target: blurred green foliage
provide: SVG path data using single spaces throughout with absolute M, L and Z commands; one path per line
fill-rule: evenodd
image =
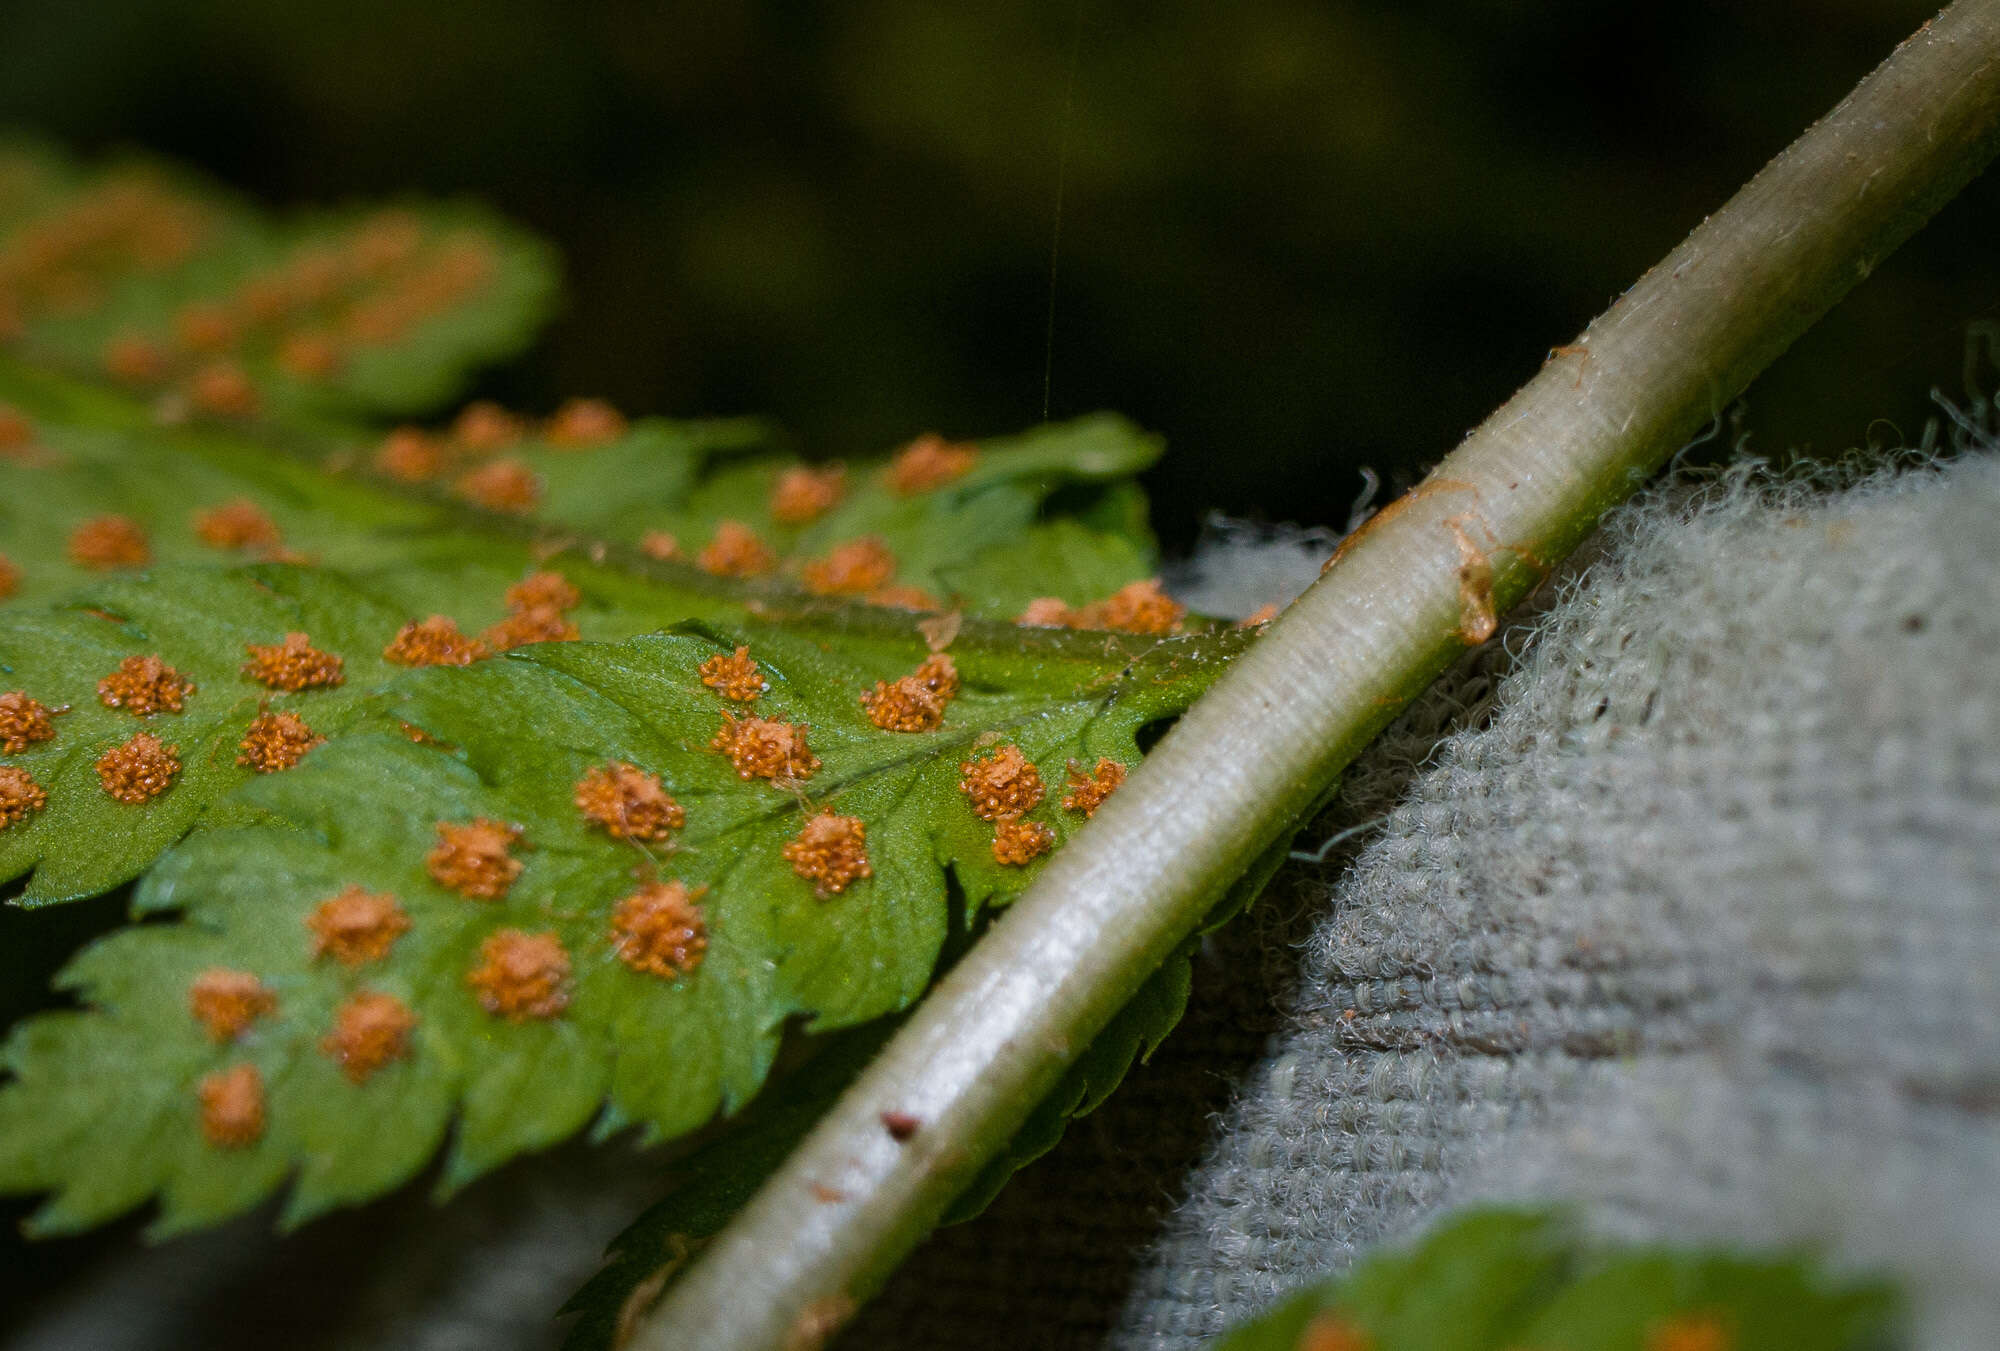
M 1235 0 L 973 0 L 431 1 L 417 6 L 378 0 L 112 0 L 33 6 L 16 1 L 0 56 L 0 116 L 85 147 L 139 142 L 280 203 L 415 191 L 474 193 L 553 237 L 571 262 L 571 310 L 539 353 L 493 378 L 488 392 L 545 408 L 566 392 L 605 394 L 635 412 L 765 413 L 802 432 L 812 450 L 850 455 L 931 427 L 953 434 L 1040 416 L 1058 167 L 1067 161 L 1051 360 L 1053 416 L 1112 406 L 1166 432 L 1174 449 L 1149 480 L 1168 542 L 1185 541 L 1205 508 L 1339 522 L 1365 462 L 1398 475 L 1439 454 L 1934 9 L 1934 0 Z M 1962 324 L 2000 301 L 2000 256 L 1986 244 L 2000 189 L 1979 184 L 1872 280 L 1753 393 L 1749 428 L 1759 449 L 1847 447 L 1884 414 L 1915 437 L 1933 384 L 1957 388 Z

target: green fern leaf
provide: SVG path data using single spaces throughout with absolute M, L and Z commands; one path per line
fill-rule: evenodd
M 124 398 L 0 366 L 0 390 L 34 413 L 16 453 L 0 455 L 0 565 L 12 579 L 14 599 L 0 608 L 0 695 L 68 712 L 43 720 L 45 739 L 0 745 L 0 761 L 30 776 L 45 805 L 0 831 L 0 881 L 35 869 L 24 903 L 77 899 L 129 880 L 221 797 L 254 776 L 243 741 L 253 717 L 289 712 L 321 737 L 336 735 L 400 668 L 382 658 L 403 624 L 442 613 L 492 648 L 574 631 L 587 639 L 620 639 L 690 619 L 744 620 L 755 610 L 800 603 L 814 564 L 794 553 L 783 571 L 741 581 L 603 546 L 581 527 L 661 519 L 693 527 L 734 506 L 749 482 L 760 493 L 797 462 L 742 453 L 770 440 L 755 423 L 645 421 L 601 447 L 539 451 L 560 489 L 552 503 L 589 519 L 544 524 L 471 508 L 426 490 L 323 468 L 321 455 L 277 452 L 243 429 L 158 427 Z M 848 521 L 873 523 L 869 549 L 915 563 L 870 585 L 963 582 L 953 601 L 968 611 L 1010 610 L 1049 538 L 1061 538 L 1075 556 L 1059 583 L 1080 597 L 1112 592 L 1146 566 L 1133 513 L 1102 531 L 1069 516 L 1034 520 L 1041 499 L 1066 478 L 1047 466 L 1070 456 L 1073 478 L 1144 463 L 1153 444 L 1114 418 L 1102 417 L 988 443 L 976 473 L 950 491 L 901 498 L 883 484 L 890 464 L 858 465 Z M 343 662 L 340 686 L 291 693 L 262 686 L 244 670 L 252 647 L 269 648 L 296 632 Z M 172 789 L 138 801 L 118 801 L 101 782 L 100 758 L 139 731 L 177 748 Z M 193 687 L 182 709 L 141 717 L 105 705 L 101 686 L 124 661 L 157 657 Z M 573 589 L 573 603 L 538 625 L 506 600 L 514 583 L 550 568 Z M 316 559 L 316 568 L 239 565 L 245 555 Z M 31 602 L 58 596 L 64 604 L 46 613 Z
M 1831 1279 L 1807 1257 L 1586 1241 L 1558 1214 L 1495 1207 L 1462 1212 L 1407 1248 L 1373 1254 L 1347 1275 L 1303 1290 L 1212 1343 L 1214 1351 L 1356 1351 L 1506 1351 L 1518 1347 L 1556 1351 L 1641 1351 L 1781 1347 L 1805 1351 L 1874 1351 L 1895 1344 L 1900 1300 L 1883 1282 Z
M 281 223 L 181 171 L 137 159 L 89 170 L 45 145 L 18 142 L 0 147 L 0 346 L 44 364 L 103 376 L 160 398 L 168 408 L 224 416 L 422 411 L 453 395 L 472 369 L 520 349 L 553 308 L 557 269 L 550 249 L 476 206 L 409 204 L 377 209 L 322 212 Z
M 807 464 L 755 421 L 632 422 L 587 399 L 538 421 L 476 404 L 441 428 L 369 433 L 340 418 L 432 406 L 475 363 L 518 341 L 548 304 L 553 272 L 538 246 L 467 208 L 411 207 L 277 223 L 207 187 L 148 163 L 85 170 L 42 147 L 0 147 L 0 882 L 29 873 L 21 904 L 97 894 L 144 873 L 134 907 L 153 921 L 89 947 L 59 979 L 85 1007 L 27 1020 L 6 1043 L 0 1101 L 0 1188 L 54 1191 L 36 1226 L 72 1230 L 157 1198 L 162 1232 L 235 1214 L 289 1184 L 288 1223 L 384 1191 L 446 1149 L 443 1189 L 584 1127 L 665 1139 L 746 1104 L 768 1075 L 787 1025 L 817 1037 L 906 1007 L 931 979 L 949 924 L 1019 892 L 1138 756 L 1140 730 L 1185 708 L 1248 636 L 1195 630 L 1149 582 L 1154 547 L 1132 476 L 1158 456 L 1158 442 L 1108 414 L 972 444 L 926 436 L 877 459 Z M 1187 972 L 1180 958 L 1080 1064 L 988 1188 L 1096 1100 L 1178 1018 Z
M 549 643 L 475 666 L 414 672 L 391 684 L 380 717 L 424 734 L 356 731 L 241 791 L 228 807 L 239 824 L 200 832 L 141 883 L 139 910 L 180 910 L 183 923 L 146 926 L 93 946 L 64 977 L 91 1009 L 29 1020 L 6 1051 L 16 1080 L 0 1092 L 0 1185 L 58 1191 L 35 1223 L 46 1232 L 92 1224 L 158 1195 L 161 1231 L 207 1222 L 249 1207 L 295 1174 L 288 1221 L 389 1189 L 421 1167 L 457 1121 L 443 1177 L 447 1188 L 585 1126 L 672 1137 L 745 1102 L 764 1079 L 788 1019 L 823 1032 L 904 1008 L 928 984 L 948 922 L 947 870 L 973 910 L 1019 892 L 1040 865 L 995 845 L 1018 808 L 1029 854 L 1057 845 L 1086 819 L 1060 802 L 1071 768 L 1135 762 L 1139 730 L 1182 709 L 1216 674 L 1241 637 L 1117 638 L 967 626 L 950 651 L 960 685 L 935 731 L 878 727 L 861 697 L 920 668 L 928 648 L 907 623 L 854 617 L 676 632 L 613 644 Z M 591 774 L 622 764 L 655 777 L 685 816 L 653 842 L 614 839 L 578 806 Z M 707 947 L 688 970 L 673 965 L 640 896 L 671 883 L 697 908 Z M 349 949 L 326 937 L 330 902 L 348 893 L 383 898 L 372 939 Z M 739 705 L 702 681 L 703 665 L 741 647 L 754 654 L 763 691 Z M 478 860 L 437 861 L 458 826 L 497 822 L 513 843 Z M 807 727 L 808 746 L 716 750 L 751 712 L 771 729 Z M 234 973 L 250 1015 L 200 1017 L 198 987 L 212 972 Z M 982 769 L 1017 748 L 1045 789 L 1024 794 L 1025 776 Z M 354 1013 L 362 996 L 376 997 L 372 1022 Z
M 561 413 L 544 428 L 525 428 L 503 448 L 477 455 L 458 437 L 402 429 L 375 451 L 374 458 L 452 496 L 649 554 L 742 578 L 775 580 L 815 592 L 923 609 L 955 604 L 974 614 L 1011 619 L 1039 596 L 1081 605 L 1153 570 L 1153 542 L 1130 478 L 1158 459 L 1160 443 L 1113 414 L 1099 414 L 962 446 L 921 437 L 896 456 L 844 465 L 807 466 L 791 455 L 756 454 L 770 439 L 752 424 L 643 421 L 587 445 L 561 443 Z M 934 454 L 958 455 L 935 483 L 921 472 Z M 1064 514 L 1050 512 L 1051 499 L 1063 500 Z

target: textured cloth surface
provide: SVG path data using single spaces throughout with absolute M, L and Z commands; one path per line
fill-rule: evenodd
M 1188 1348 L 1318 1272 L 1343 1269 L 1371 1242 L 1408 1232 L 1447 1206 L 1487 1196 L 1566 1198 L 1596 1227 L 1629 1236 L 1823 1245 L 1839 1259 L 1890 1269 L 1914 1289 L 1923 1345 L 2000 1345 L 2000 613 L 2000 465 L 1980 457 L 1829 490 L 1759 484 L 1742 472 L 1690 500 L 1659 496 L 1616 517 L 1584 577 L 1545 615 L 1481 724 L 1449 737 L 1344 876 L 1306 949 L 1282 1033 L 1254 1070 L 1129 1294 L 1113 1347 Z

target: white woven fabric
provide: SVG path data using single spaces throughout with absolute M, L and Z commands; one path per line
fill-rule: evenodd
M 2000 462 L 1983 456 L 1835 485 L 1776 484 L 1743 470 L 1696 495 L 1658 493 L 1610 522 L 1593 563 L 1536 624 L 1481 724 L 1448 738 L 1347 872 L 1309 946 L 1288 1029 L 1253 1076 L 1130 1296 L 1113 1347 L 1187 1349 L 1296 1284 L 1459 1203 L 1490 1196 L 1567 1198 L 1600 1228 L 1630 1236 L 1818 1244 L 1841 1260 L 1893 1271 L 1913 1290 L 1924 1345 L 1991 1349 L 2000 1336 Z M 1422 738 L 1405 734 L 1359 770 L 1365 790 Z M 1464 685 L 1432 695 L 1419 718 L 1466 703 Z

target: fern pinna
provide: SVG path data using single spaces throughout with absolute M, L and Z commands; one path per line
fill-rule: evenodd
M 923 435 L 879 459 L 803 460 L 756 421 L 628 421 L 603 403 L 578 399 L 537 420 L 481 403 L 425 427 L 374 421 L 429 411 L 479 363 L 512 350 L 550 306 L 555 276 L 545 249 L 473 208 L 414 204 L 277 221 L 151 163 L 84 168 L 43 147 L 16 144 L 0 155 L 0 872 L 22 906 L 74 901 L 131 883 L 136 926 L 86 948 L 59 977 L 82 1007 L 30 1018 L 9 1039 L 0 1105 L 0 1186 L 52 1193 L 31 1227 L 70 1231 L 156 1200 L 158 1233 L 214 1222 L 288 1186 L 287 1223 L 391 1189 L 445 1150 L 443 1188 L 585 1128 L 664 1140 L 743 1106 L 763 1083 L 789 1022 L 815 1036 L 904 1008 L 932 977 L 956 902 L 970 915 L 1016 894 L 1139 758 L 1139 733 L 1184 708 L 1248 636 L 1191 620 L 1149 579 L 1153 550 L 1133 476 L 1158 444 L 1111 415 L 970 443 Z

